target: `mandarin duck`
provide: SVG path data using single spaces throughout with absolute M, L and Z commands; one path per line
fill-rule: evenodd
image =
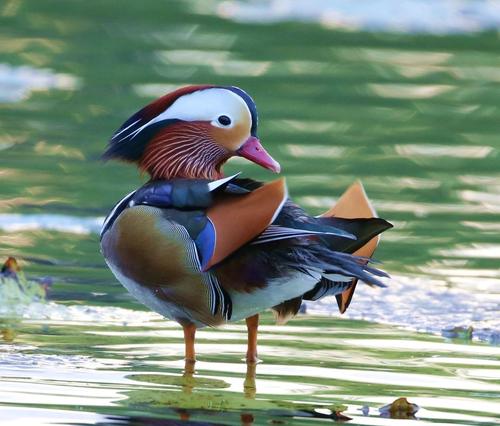
M 254 100 L 241 88 L 200 85 L 181 88 L 154 101 L 130 117 L 112 136 L 102 158 L 129 161 L 151 176 L 148 183 L 127 195 L 115 205 L 103 223 L 101 234 L 101 250 L 107 264 L 117 279 L 137 300 L 158 313 L 181 324 L 184 331 L 186 361 L 195 361 L 194 341 L 196 328 L 246 319 L 248 334 L 247 362 L 257 361 L 257 331 L 260 312 L 271 308 L 280 323 L 298 313 L 302 300 L 314 300 L 335 294 L 341 313 L 348 307 L 358 279 L 368 284 L 382 286 L 379 277 L 387 275 L 368 264 L 381 232 L 393 226 L 375 215 L 359 182 L 354 184 L 331 210 L 314 218 L 289 199 L 284 179 L 265 183 L 222 174 L 222 166 L 231 156 L 240 156 L 276 173 L 280 172 L 280 165 L 265 150 L 257 136 L 258 117 Z

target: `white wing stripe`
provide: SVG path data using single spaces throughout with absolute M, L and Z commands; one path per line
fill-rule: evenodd
M 131 127 L 138 123 L 141 120 L 139 119 L 137 120 L 125 128 L 115 134 L 112 139 L 114 139 L 119 136 L 119 135 L 127 130 Z
M 209 183 L 208 182 L 208 187 L 210 192 L 214 190 L 237 177 L 241 172 L 238 173 L 233 175 L 225 178 L 216 180 Z
M 282 227 L 275 225 L 271 225 L 260 235 L 250 244 L 259 244 L 291 238 L 298 237 L 317 235 L 325 235 L 338 236 L 339 234 L 334 232 L 322 231 L 317 231 Z

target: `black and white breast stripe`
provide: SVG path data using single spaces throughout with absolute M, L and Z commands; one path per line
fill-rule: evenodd
M 197 249 L 195 244 L 185 227 L 170 220 L 171 224 L 171 230 L 186 248 L 189 261 L 188 263 L 195 271 L 200 273 L 202 281 L 206 286 L 208 290 L 208 296 L 211 315 L 216 315 L 220 311 L 226 321 L 230 320 L 232 313 L 232 302 L 229 295 L 221 286 L 216 276 L 209 272 L 201 273 L 201 264 Z
M 117 218 L 125 208 L 129 207 L 130 202 L 134 195 L 135 195 L 136 191 L 132 191 L 119 201 L 104 220 L 100 234 L 101 240 L 104 234 L 112 225 Z

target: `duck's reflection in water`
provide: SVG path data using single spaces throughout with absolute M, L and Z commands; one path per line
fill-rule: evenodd
M 254 400 L 256 396 L 256 370 L 257 362 L 247 362 L 247 367 L 245 377 L 243 384 L 243 396 L 247 399 Z M 195 362 L 186 359 L 184 367 L 182 390 L 183 394 L 191 395 L 196 386 L 195 371 Z M 240 422 L 242 426 L 251 426 L 254 422 L 254 415 L 250 412 L 240 412 Z M 190 420 L 191 415 L 189 410 L 182 408 L 178 408 L 176 411 L 178 412 L 180 420 L 186 421 Z M 232 408 L 228 407 L 229 411 Z
M 196 363 L 191 361 L 185 361 L 184 368 L 181 376 L 174 373 L 138 373 L 127 377 L 141 384 L 145 383 L 159 385 L 160 388 L 139 389 L 128 392 L 128 398 L 124 403 L 133 410 L 142 409 L 146 406 L 156 411 L 158 416 L 176 417 L 176 420 L 170 419 L 134 417 L 113 417 L 112 424 L 134 425 L 138 424 L 153 425 L 162 425 L 191 424 L 195 425 L 231 423 L 249 426 L 254 424 L 254 415 L 253 410 L 259 410 L 259 404 L 255 402 L 256 392 L 256 371 L 257 363 L 248 363 L 241 393 L 222 392 L 232 386 L 221 378 L 215 378 L 198 375 L 196 371 Z
M 182 374 L 183 382 L 181 387 L 183 393 L 186 395 L 191 395 L 196 386 L 195 371 L 195 362 L 188 360 L 185 361 L 183 376 Z M 247 363 L 247 368 L 243 390 L 245 398 L 255 399 L 256 393 L 255 381 L 256 369 L 256 363 Z M 251 426 L 254 421 L 254 416 L 249 412 L 241 412 L 240 417 L 242 426 Z M 185 422 L 190 420 L 191 415 L 190 410 L 183 408 L 177 408 L 176 410 L 179 416 L 179 419 Z M 193 424 L 200 424 L 198 421 Z
M 243 390 L 244 392 L 244 396 L 249 399 L 255 399 L 256 395 L 256 369 L 258 363 L 254 362 L 247 363 L 247 368 L 245 377 Z
M 113 417 L 112 424 L 135 425 L 206 425 L 229 424 L 247 426 L 270 421 L 280 423 L 286 418 L 298 417 L 312 419 L 319 418 L 337 420 L 349 419 L 337 412 L 326 413 L 317 411 L 315 405 L 296 404 L 290 401 L 270 401 L 257 398 L 256 376 L 259 363 L 247 363 L 242 390 L 234 393 L 234 376 L 230 379 L 208 377 L 196 374 L 196 363 L 186 360 L 182 374 L 176 373 L 139 373 L 127 376 L 138 383 L 137 390 L 128 392 L 128 398 L 124 402 L 131 411 L 147 410 L 151 414 L 151 418 L 137 417 Z M 146 383 L 155 386 L 140 386 Z
M 189 361 L 191 360 L 186 360 L 185 362 L 184 371 L 182 377 L 183 377 L 182 386 L 182 391 L 187 394 L 191 394 L 195 386 L 194 373 L 195 375 L 195 362 Z
M 243 387 L 244 397 L 248 399 L 255 399 L 256 395 L 256 370 L 257 362 L 247 362 L 247 367 L 246 374 Z M 240 415 L 241 423 L 242 426 L 251 426 L 254 422 L 254 417 L 252 413 L 243 413 L 243 411 Z

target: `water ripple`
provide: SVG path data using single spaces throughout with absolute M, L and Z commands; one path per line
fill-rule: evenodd
M 346 0 L 260 0 L 255 2 L 229 1 L 220 3 L 208 2 L 192 2 L 195 10 L 212 15 L 214 8 L 219 16 L 239 22 L 273 23 L 285 21 L 316 22 L 328 28 L 349 30 L 353 31 L 358 30 L 441 34 L 477 32 L 483 30 L 497 28 L 500 24 L 500 7 L 494 2 L 472 1 L 474 2 L 447 0 L 401 0 L 397 2 L 389 0 L 381 0 L 359 3 Z
M 0 102 L 19 102 L 26 98 L 33 91 L 37 91 L 53 89 L 64 90 L 76 90 L 79 86 L 79 82 L 77 78 L 68 74 L 55 73 L 51 70 L 45 69 L 38 69 L 28 66 L 17 67 L 0 63 Z
M 80 217 L 58 214 L 5 214 L 0 214 L 0 229 L 13 233 L 23 231 L 47 230 L 79 234 L 99 233 L 104 219 L 103 217 Z

